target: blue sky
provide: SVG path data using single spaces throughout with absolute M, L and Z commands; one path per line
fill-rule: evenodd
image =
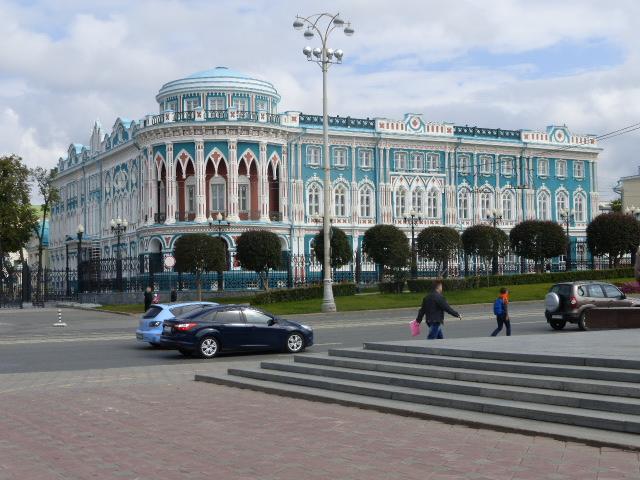
M 306 1 L 280 0 L 154 1 L 0 0 L 0 16 L 3 20 L 3 40 L 0 47 L 0 153 L 20 153 L 29 164 L 53 166 L 71 142 L 86 143 L 95 118 L 109 128 L 118 116 L 137 118 L 158 111 L 154 98 L 162 83 L 221 64 L 272 81 L 282 96 L 282 108 L 315 113 L 321 112 L 319 69 L 305 61 L 300 51 L 307 42 L 290 26 L 296 13 L 313 13 L 319 10 L 340 11 L 357 29 L 354 37 L 333 36 L 331 46 L 345 50 L 344 63 L 330 71 L 331 112 L 342 115 L 400 118 L 407 112 L 422 112 L 426 120 L 506 128 L 542 128 L 551 124 L 565 124 L 576 133 L 602 133 L 640 121 L 640 36 L 635 19 L 640 17 L 640 2 L 629 0 L 600 1 L 592 0 L 539 1 L 512 0 L 474 1 L 396 0 Z M 606 197 L 618 177 L 636 172 L 636 133 L 603 142 L 600 189 Z

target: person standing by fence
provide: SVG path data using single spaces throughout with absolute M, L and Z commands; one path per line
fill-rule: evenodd
M 426 317 L 426 322 L 429 327 L 427 339 L 444 339 L 442 327 L 444 320 L 444 311 L 455 317 L 462 318 L 458 312 L 451 308 L 442 294 L 443 288 L 443 283 L 438 280 L 433 283 L 433 290 L 427 295 L 424 298 L 416 320 L 417 323 L 421 323 L 423 318 Z
M 153 290 L 151 286 L 147 286 L 144 293 L 144 311 L 146 312 L 150 307 L 152 303 L 153 299 Z
M 511 335 L 511 329 L 510 320 L 508 312 L 508 306 L 509 300 L 508 296 L 509 292 L 506 288 L 502 287 L 500 290 L 500 294 L 498 298 L 494 301 L 494 314 L 495 314 L 498 326 L 492 333 L 491 336 L 497 336 L 504 326 L 506 326 L 506 335 L 509 336 Z

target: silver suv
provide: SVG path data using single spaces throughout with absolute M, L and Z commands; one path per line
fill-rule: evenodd
M 545 317 L 553 329 L 560 330 L 564 328 L 567 322 L 576 323 L 581 330 L 586 330 L 585 321 L 585 311 L 596 306 L 598 308 L 640 306 L 640 302 L 629 298 L 614 285 L 607 283 L 588 281 L 572 282 L 559 283 L 552 286 L 545 298 Z

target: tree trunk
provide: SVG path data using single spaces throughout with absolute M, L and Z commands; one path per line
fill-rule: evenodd
M 199 302 L 200 301 L 202 301 L 201 282 L 201 273 L 202 272 L 198 271 L 196 273 L 196 285 L 198 297 Z
M 261 280 L 263 285 L 263 289 L 266 291 L 269 291 L 268 276 L 268 269 L 267 271 L 263 271 L 259 272 L 259 277 Z

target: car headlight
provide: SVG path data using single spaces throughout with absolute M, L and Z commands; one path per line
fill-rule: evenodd
M 149 327 L 156 327 L 160 326 L 162 322 L 160 321 L 153 321 L 149 323 Z

